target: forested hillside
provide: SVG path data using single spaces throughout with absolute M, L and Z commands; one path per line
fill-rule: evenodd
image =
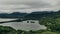
M 39 24 L 44 25 L 48 28 L 45 30 L 31 31 L 33 30 L 30 31 L 18 30 L 13 29 L 13 28 L 5 26 L 0 26 L 0 34 L 60 34 L 60 11 L 56 11 L 58 12 L 32 12 L 32 13 L 25 16 L 23 17 L 26 19 L 35 19 L 39 20 Z
M 38 11 L 36 12 L 32 12 L 32 13 L 25 16 L 25 18 L 30 19 L 38 19 L 48 17 L 59 17 L 60 15 L 60 11 L 55 12 L 53 11 L 48 12 L 50 11 L 41 11 L 43 12 Z
M 20 18 L 25 16 L 26 15 L 28 14 L 26 13 L 22 13 L 18 12 L 14 12 L 9 14 L 7 13 L 0 13 L 0 18 Z

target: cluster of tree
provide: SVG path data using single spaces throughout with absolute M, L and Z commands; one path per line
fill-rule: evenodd
M 45 25 L 47 28 L 47 30 L 56 32 L 60 32 L 60 16 L 59 18 L 60 14 L 59 16 L 53 17 L 51 17 L 41 18 L 39 22 L 41 25 Z

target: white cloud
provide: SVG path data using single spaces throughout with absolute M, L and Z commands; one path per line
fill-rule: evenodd
M 44 10 L 42 11 L 47 10 L 59 10 L 60 8 L 60 3 L 59 5 L 60 1 L 60 0 L 0 0 L 0 11 L 3 12 L 9 12 L 10 13 L 16 11 L 25 12 L 29 12 L 29 13 L 33 11 L 41 11 Z

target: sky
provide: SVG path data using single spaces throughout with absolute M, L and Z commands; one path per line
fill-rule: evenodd
M 0 0 L 0 13 L 4 13 L 4 12 L 8 13 L 15 12 L 23 12 L 30 13 L 34 11 L 51 11 L 51 10 L 55 11 L 60 9 L 60 0 Z

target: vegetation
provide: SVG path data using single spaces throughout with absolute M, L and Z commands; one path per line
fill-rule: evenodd
M 45 30 L 31 31 L 33 30 L 29 31 L 20 30 L 16 30 L 10 27 L 6 26 L 0 26 L 0 34 L 60 34 L 60 11 L 57 12 L 39 12 L 41 13 L 37 12 L 39 13 L 35 12 L 30 14 L 26 16 L 25 17 L 25 18 L 34 19 L 38 19 L 39 20 L 39 24 L 44 25 L 48 28 Z

